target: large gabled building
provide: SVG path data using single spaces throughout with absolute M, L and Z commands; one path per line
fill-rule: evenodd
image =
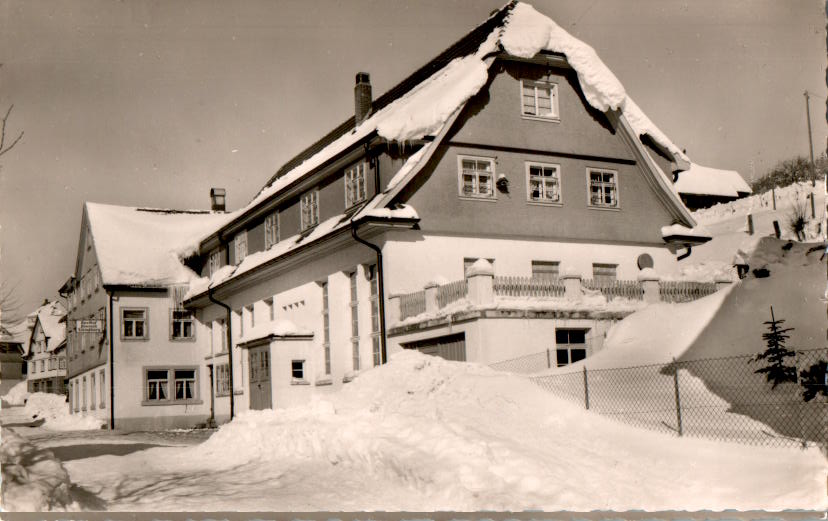
M 591 49 L 527 5 L 513 2 L 503 7 L 458 42 L 378 98 L 373 100 L 368 73 L 358 73 L 354 90 L 355 114 L 280 168 L 250 204 L 192 245 L 197 254 L 187 262 L 201 267 L 201 279 L 191 284 L 183 305 L 196 314 L 198 336 L 211 344 L 205 370 L 222 381 L 214 398 L 216 416 L 226 418 L 232 410 L 293 406 L 344 384 L 365 368 L 383 363 L 394 349 L 413 348 L 451 358 L 488 363 L 543 350 L 554 350 L 557 363 L 568 363 L 600 347 L 607 327 L 636 307 L 597 301 L 626 287 L 618 279 L 634 280 L 628 291 L 633 300 L 659 296 L 657 276 L 677 273 L 677 258 L 705 240 L 672 186 L 673 175 L 690 165 L 686 156 L 649 121 Z M 525 302 L 542 294 L 541 304 Z

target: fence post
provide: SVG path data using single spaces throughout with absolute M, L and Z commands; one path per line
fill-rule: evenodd
M 776 187 L 772 188 L 773 210 L 776 210 L 776 201 L 775 192 L 775 188 Z
M 388 320 L 389 324 L 393 324 L 399 322 L 401 319 L 401 294 L 393 294 L 388 296 L 388 307 L 386 311 L 387 312 Z
M 546 349 L 547 360 L 547 364 L 548 368 L 551 368 L 551 353 L 549 348 Z
M 638 281 L 642 284 L 643 292 L 643 300 L 648 303 L 656 303 L 660 301 L 660 295 L 659 286 L 660 278 L 653 268 L 645 268 L 638 273 Z
M 494 287 L 493 289 L 494 270 L 491 264 L 485 259 L 480 258 L 474 264 L 467 269 L 465 274 L 467 279 L 467 298 L 472 305 L 486 305 L 494 303 Z
M 776 239 L 780 238 L 781 234 L 780 226 L 778 220 L 774 220 L 773 223 L 774 231 Z
M 431 313 L 436 312 L 439 308 L 438 297 L 438 293 L 439 285 L 435 282 L 429 282 L 425 287 L 425 305 L 427 313 Z
M 561 277 L 563 279 L 565 291 L 565 298 L 570 299 L 580 299 L 583 295 L 581 283 L 581 275 L 580 273 L 570 269 L 566 269 Z
M 813 191 L 810 195 L 811 211 L 811 217 L 815 219 L 815 194 Z
M 681 436 L 683 435 L 680 397 L 679 385 L 678 372 L 678 365 L 675 358 L 673 358 L 674 378 L 674 384 L 675 398 L 677 419 L 677 423 L 678 435 Z
M 747 222 L 748 234 L 753 236 L 754 232 L 754 227 L 753 218 L 752 214 L 748 214 L 747 217 Z
M 585 407 L 588 411 L 590 408 L 588 380 L 587 368 L 584 365 L 583 372 L 584 385 L 585 401 Z

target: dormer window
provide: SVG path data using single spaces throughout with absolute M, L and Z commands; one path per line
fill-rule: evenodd
M 302 195 L 301 200 L 301 228 L 303 231 L 317 225 L 319 221 L 318 192 L 317 188 L 310 191 Z
M 247 255 L 248 251 L 247 240 L 247 231 L 245 230 L 236 234 L 234 239 L 235 255 L 235 264 L 237 265 L 241 263 Z
M 366 199 L 366 177 L 367 163 L 361 162 L 346 170 L 344 175 L 345 195 L 345 207 L 349 208 L 354 205 L 363 201 Z
M 522 115 L 525 117 L 555 120 L 559 120 L 558 99 L 558 86 L 554 83 L 541 81 L 521 80 L 522 104 Z

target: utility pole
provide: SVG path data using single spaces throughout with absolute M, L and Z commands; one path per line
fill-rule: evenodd
M 812 175 L 815 176 L 816 170 L 814 160 L 811 124 L 810 116 L 809 103 L 809 94 L 807 90 L 804 93 L 806 104 L 806 113 L 808 130 L 809 146 L 810 160 L 812 168 Z M 815 186 L 815 177 L 812 177 L 812 187 Z

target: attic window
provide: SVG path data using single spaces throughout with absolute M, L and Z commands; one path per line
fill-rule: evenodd
M 559 120 L 558 99 L 558 87 L 555 83 L 527 80 L 521 80 L 522 115 L 526 117 Z

